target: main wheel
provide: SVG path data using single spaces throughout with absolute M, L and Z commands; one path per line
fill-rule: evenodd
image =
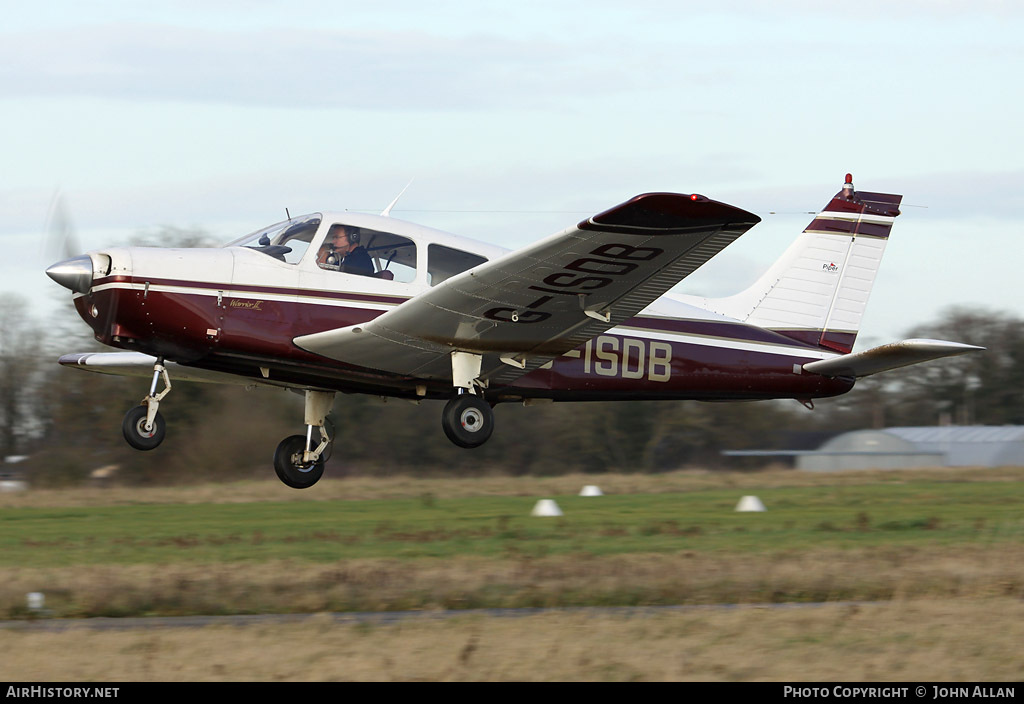
M 467 393 L 455 397 L 448 402 L 442 414 L 442 426 L 447 437 L 456 445 L 466 448 L 474 448 L 483 444 L 490 436 L 494 427 L 493 411 L 489 404 L 478 396 Z
M 277 476 L 286 485 L 292 488 L 301 489 L 310 487 L 322 477 L 324 469 L 324 459 L 314 462 L 307 462 L 303 460 L 306 444 L 306 438 L 302 435 L 294 435 L 284 439 L 278 446 L 274 458 L 274 465 Z
M 164 440 L 166 429 L 166 424 L 161 414 L 157 410 L 152 427 L 148 430 L 146 429 L 147 411 L 147 406 L 141 405 L 130 410 L 123 419 L 122 429 L 125 439 L 133 448 L 144 451 L 153 450 Z

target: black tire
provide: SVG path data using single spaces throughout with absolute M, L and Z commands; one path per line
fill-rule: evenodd
M 292 488 L 301 489 L 307 488 L 313 485 L 322 477 L 324 469 L 324 459 L 313 463 L 304 463 L 302 458 L 306 445 L 306 438 L 302 435 L 293 435 L 283 440 L 277 447 L 274 458 L 274 465 L 277 476 L 286 485 Z
M 447 437 L 456 445 L 465 448 L 475 448 L 487 441 L 493 432 L 494 426 L 493 410 L 488 403 L 476 395 L 466 393 L 455 397 L 448 402 L 442 414 L 442 426 Z
M 152 429 L 147 432 L 145 428 L 147 413 L 147 408 L 144 404 L 132 409 L 125 415 L 122 426 L 123 435 L 128 444 L 137 450 L 148 451 L 153 449 L 160 445 L 166 435 L 166 424 L 161 414 L 157 410 Z

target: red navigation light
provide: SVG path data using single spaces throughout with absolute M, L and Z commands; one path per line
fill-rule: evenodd
M 852 174 L 848 173 L 846 174 L 845 183 L 848 184 L 852 184 Z

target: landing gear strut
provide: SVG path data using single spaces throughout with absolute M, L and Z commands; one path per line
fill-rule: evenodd
M 122 426 L 123 434 L 128 444 L 138 450 L 147 451 L 156 448 L 164 440 L 166 429 L 165 421 L 158 411 L 160 401 L 171 391 L 171 383 L 162 358 L 158 358 L 154 366 L 154 372 L 149 392 L 140 405 L 130 410 L 125 416 Z M 161 377 L 164 383 L 164 389 L 157 394 L 156 389 Z
M 277 476 L 287 486 L 298 489 L 308 488 L 317 482 L 323 475 L 325 461 L 329 457 L 332 440 L 326 428 L 326 417 L 333 404 L 334 392 L 326 392 L 307 390 L 305 394 L 305 421 L 308 429 L 305 435 L 295 435 L 285 438 L 278 446 L 274 456 L 274 465 Z M 313 427 L 318 429 L 320 438 L 318 444 L 313 446 Z

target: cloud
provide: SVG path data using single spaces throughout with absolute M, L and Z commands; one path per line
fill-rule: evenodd
M 561 97 L 567 92 L 595 90 L 600 79 L 615 82 L 617 70 L 609 64 L 583 64 L 569 46 L 555 42 L 484 35 L 449 38 L 422 33 L 292 29 L 234 32 L 156 25 L 108 25 L 100 27 L 7 34 L 0 43 L 0 93 L 6 97 L 75 96 L 139 100 L 188 101 L 291 107 L 318 107 L 459 109 L 544 103 L 548 97 Z

